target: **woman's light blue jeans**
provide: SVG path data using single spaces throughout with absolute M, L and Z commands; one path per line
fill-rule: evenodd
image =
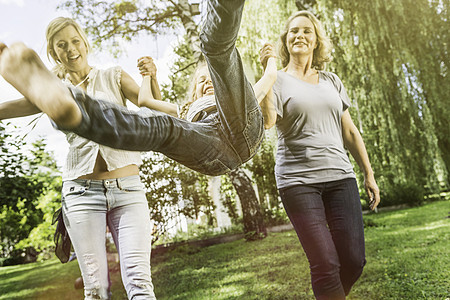
M 74 132 L 88 139 L 113 148 L 138 151 L 158 151 L 192 169 L 208 175 L 220 175 L 236 168 L 254 156 L 264 136 L 263 117 L 251 85 L 245 77 L 242 61 L 235 45 L 245 0 L 209 0 L 207 4 L 207 18 L 200 35 L 202 51 L 206 59 L 214 87 L 218 112 L 199 122 L 190 122 L 155 111 L 143 108 L 136 112 L 108 102 L 92 99 L 81 90 L 71 89 L 75 99 L 82 112 L 82 123 L 76 128 L 58 128 Z
M 119 254 L 122 280 L 129 299 L 156 299 L 153 290 L 150 269 L 151 237 L 151 224 L 148 204 L 143 186 L 138 175 L 115 179 L 101 180 L 86 180 L 78 179 L 64 182 L 62 192 L 62 204 L 64 221 L 73 245 L 82 274 L 85 290 L 85 299 L 110 299 L 106 245 L 106 225 L 110 230 Z

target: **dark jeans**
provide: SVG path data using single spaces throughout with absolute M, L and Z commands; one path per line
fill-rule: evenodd
M 71 89 L 74 97 L 81 109 L 83 117 L 81 125 L 74 129 L 58 128 L 70 131 L 95 142 L 114 148 L 136 151 L 158 151 L 192 169 L 208 175 L 220 175 L 236 168 L 253 157 L 260 145 L 264 134 L 263 117 L 251 85 L 245 77 L 242 61 L 235 45 L 245 0 L 210 0 L 207 4 L 207 18 L 200 35 L 202 51 L 207 61 L 214 88 L 218 112 L 199 122 L 190 122 L 148 109 L 143 108 L 136 112 L 108 102 L 92 99 L 81 90 Z
M 364 232 L 360 199 L 356 181 L 353 177 L 337 181 L 316 184 L 300 185 L 280 189 L 280 195 L 286 211 L 296 231 L 310 264 L 311 280 L 314 293 L 317 299 L 345 299 L 353 285 L 362 273 L 365 262 Z

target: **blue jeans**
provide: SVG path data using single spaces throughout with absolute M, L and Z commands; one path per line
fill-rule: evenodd
M 356 180 L 352 178 L 341 180 L 316 184 L 300 185 L 280 189 L 280 195 L 286 211 L 296 231 L 310 264 L 311 280 L 314 293 L 317 299 L 345 299 L 353 285 L 361 275 L 366 261 L 365 256 L 364 233 L 361 205 Z
M 244 0 L 209 0 L 207 7 L 207 18 L 200 36 L 202 50 L 208 65 L 214 88 L 218 112 L 199 122 L 190 122 L 155 111 L 143 108 L 136 112 L 108 102 L 92 99 L 81 90 L 70 89 L 82 112 L 82 122 L 77 128 L 66 129 L 95 142 L 114 148 L 135 151 L 158 151 L 192 169 L 208 175 L 220 175 L 236 168 L 253 157 L 259 147 L 264 135 L 263 118 L 252 87 L 244 75 L 243 65 L 235 44 L 240 24 Z
M 64 182 L 62 192 L 62 203 L 64 222 L 72 242 L 82 274 L 85 290 L 85 299 L 110 299 L 109 290 L 108 267 L 105 243 L 106 239 L 106 225 L 110 230 L 119 254 L 122 280 L 129 299 L 156 299 L 153 290 L 150 269 L 151 237 L 151 224 L 147 200 L 143 186 L 138 175 L 115 179 L 99 180 L 90 180 L 78 179 Z

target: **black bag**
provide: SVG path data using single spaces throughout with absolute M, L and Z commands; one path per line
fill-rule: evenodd
M 69 261 L 72 246 L 70 238 L 65 226 L 62 213 L 62 207 L 55 212 L 53 216 L 52 225 L 57 222 L 56 230 L 54 235 L 55 249 L 55 254 L 63 264 Z

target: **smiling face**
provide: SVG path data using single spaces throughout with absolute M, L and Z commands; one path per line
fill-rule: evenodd
M 62 29 L 55 34 L 53 38 L 53 49 L 54 53 L 58 59 L 68 70 L 75 72 L 79 72 L 89 68 L 87 61 L 87 47 L 84 41 L 78 32 L 74 27 L 70 25 Z
M 286 46 L 288 51 L 291 56 L 302 55 L 313 55 L 313 52 L 317 45 L 317 37 L 313 23 L 306 17 L 300 16 L 295 18 L 290 22 L 286 37 Z
M 214 95 L 214 90 L 209 72 L 208 68 L 205 66 L 198 70 L 195 86 L 195 95 L 194 100 L 196 100 L 205 96 L 212 95 Z

